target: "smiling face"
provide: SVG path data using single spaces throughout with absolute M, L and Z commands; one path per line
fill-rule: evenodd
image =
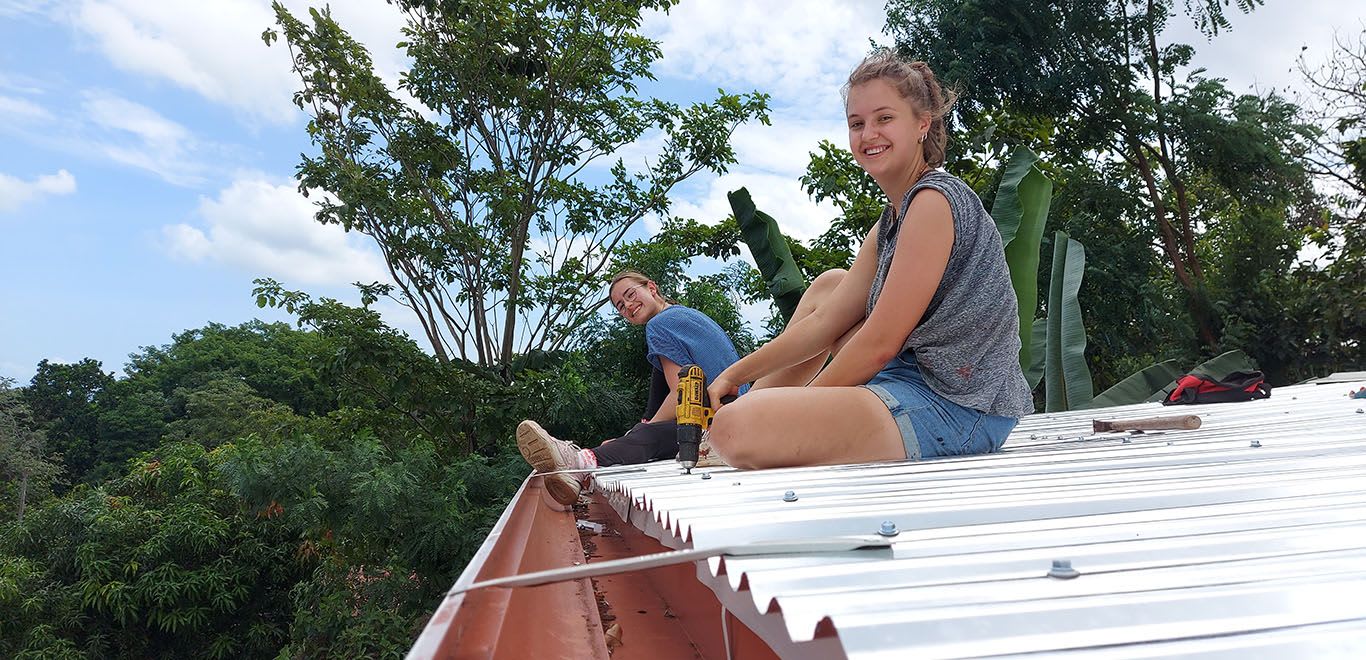
M 879 78 L 849 88 L 846 105 L 850 149 L 856 161 L 866 171 L 886 190 L 899 187 L 900 182 L 913 179 L 923 169 L 925 161 L 920 139 L 930 128 L 929 116 L 918 116 L 909 101 L 901 96 L 892 84 Z
M 666 301 L 658 294 L 657 287 L 653 281 L 636 279 L 632 277 L 625 277 L 613 284 L 609 293 L 610 302 L 622 317 L 634 325 L 640 325 L 647 322 L 667 305 Z

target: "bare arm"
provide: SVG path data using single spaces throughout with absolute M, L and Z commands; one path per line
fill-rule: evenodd
M 919 323 L 943 276 L 953 244 L 954 232 L 951 209 L 944 195 L 932 189 L 916 195 L 911 202 L 898 237 L 895 255 L 875 307 L 862 327 L 810 385 L 815 386 L 851 386 L 866 383 L 902 349 L 906 339 Z

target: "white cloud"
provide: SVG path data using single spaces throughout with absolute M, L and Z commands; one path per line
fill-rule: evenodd
M 672 8 L 668 14 L 652 13 L 643 24 L 644 33 L 661 42 L 663 58 L 658 68 L 664 75 L 749 88 L 771 93 L 779 101 L 808 104 L 816 109 L 838 105 L 840 85 L 869 48 L 869 40 L 888 41 L 880 34 L 886 17 L 882 0 L 857 0 L 846 2 L 829 2 L 825 0 L 767 0 L 738 3 L 721 0 L 691 0 Z
M 0 359 L 0 377 L 6 377 L 14 379 L 16 386 L 24 386 L 32 377 L 36 370 L 32 367 L 25 367 L 16 362 Z
M 51 0 L 0 0 L 0 16 L 20 16 L 37 14 L 48 7 L 51 3 Z
M 100 133 L 89 139 L 91 147 L 114 161 L 154 172 L 170 183 L 181 185 L 195 185 L 203 181 L 205 166 L 195 155 L 204 148 L 185 127 L 164 117 L 152 109 L 106 92 L 87 92 L 82 105 L 86 120 Z
M 93 41 L 96 48 L 114 65 L 126 71 L 166 80 L 258 119 L 276 123 L 288 122 L 298 115 L 290 97 L 300 84 L 290 67 L 288 50 L 282 42 L 268 48 L 259 38 L 264 29 L 276 27 L 269 0 L 199 0 L 172 4 L 157 0 L 84 0 L 62 16 Z M 403 57 L 394 47 L 401 37 L 402 16 L 391 4 L 378 2 L 348 2 L 332 7 L 336 20 L 370 50 L 378 73 L 393 86 Z M 293 13 L 308 22 L 307 6 L 318 3 L 299 0 L 285 3 Z
M 314 203 L 303 197 L 292 183 L 276 183 L 256 174 L 237 179 L 214 198 L 201 198 L 197 213 L 202 222 L 200 227 L 183 223 L 162 227 L 163 246 L 174 257 L 193 262 L 212 262 L 243 269 L 254 275 L 275 277 L 288 282 L 343 285 L 353 282 L 389 281 L 380 255 L 358 236 L 347 234 L 340 226 L 319 224 L 313 219 Z
M 742 126 L 731 136 L 739 167 L 797 178 L 804 173 L 812 152 L 817 152 L 820 140 L 828 140 L 841 147 L 847 147 L 848 135 L 839 106 L 832 105 L 827 119 L 801 119 L 796 112 L 783 110 L 773 112 L 770 126 L 754 123 Z
M 733 213 L 726 194 L 743 186 L 748 190 L 757 208 L 775 218 L 783 232 L 794 238 L 805 241 L 817 237 L 827 229 L 832 219 L 838 215 L 838 210 L 828 202 L 819 204 L 812 202 L 802 189 L 798 179 L 749 171 L 737 171 L 712 180 L 698 195 L 692 198 L 674 201 L 671 212 L 679 217 L 692 218 L 707 224 L 714 224 Z M 646 227 L 653 233 L 659 229 L 656 222 Z
M 25 99 L 4 96 L 0 96 L 0 120 L 8 122 L 43 121 L 51 119 L 52 115 L 45 108 Z
M 196 186 L 231 169 L 226 163 L 240 158 L 240 148 L 199 139 L 193 132 L 149 107 L 104 90 L 75 91 L 78 101 L 71 103 L 50 103 L 52 110 L 24 98 L 0 96 L 0 133 L 7 133 L 38 147 L 86 158 L 96 157 L 151 172 L 170 183 L 183 186 Z
M 647 14 L 642 31 L 660 42 L 663 58 L 655 68 L 662 77 L 694 80 L 731 87 L 733 92 L 754 89 L 774 95 L 770 127 L 755 122 L 739 127 L 731 139 L 738 161 L 726 175 L 708 180 L 695 180 L 673 192 L 672 214 L 711 223 L 732 213 L 725 193 L 743 186 L 749 190 L 758 208 L 776 218 L 785 233 L 805 241 L 822 234 L 838 212 L 830 203 L 815 204 L 801 188 L 799 179 L 822 138 L 841 146 L 847 143 L 839 91 L 849 72 L 870 49 L 869 40 L 888 41 L 880 34 L 885 18 L 883 2 L 870 0 L 836 3 L 809 0 L 732 3 L 719 0 L 691 0 L 663 13 Z M 647 140 L 626 152 L 638 157 L 640 149 L 656 146 Z M 658 220 L 650 218 L 645 225 L 650 234 L 659 230 Z
M 775 218 L 786 234 L 806 241 L 822 234 L 839 212 L 830 202 L 816 204 L 802 188 L 799 180 L 821 139 L 828 140 L 841 147 L 847 143 L 847 133 L 837 112 L 828 120 L 802 119 L 785 110 L 774 111 L 771 126 L 754 123 L 741 126 L 731 138 L 738 162 L 727 174 L 709 179 L 695 179 L 673 191 L 671 214 L 710 224 L 721 220 L 732 213 L 726 194 L 742 186 L 748 189 L 757 207 Z M 646 219 L 646 230 L 652 234 L 659 230 L 659 220 L 651 217 Z
M 73 194 L 76 190 L 76 178 L 63 168 L 54 174 L 41 176 L 31 181 L 26 181 L 0 173 L 0 213 L 13 212 L 26 203 L 47 196 Z

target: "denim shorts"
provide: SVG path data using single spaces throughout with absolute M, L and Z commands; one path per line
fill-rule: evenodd
M 876 394 L 888 408 L 898 426 L 908 459 L 917 460 L 936 457 L 981 454 L 999 451 L 1019 419 L 1012 417 L 991 415 L 952 402 L 932 390 L 924 380 L 911 349 L 907 349 L 895 357 L 863 387 Z

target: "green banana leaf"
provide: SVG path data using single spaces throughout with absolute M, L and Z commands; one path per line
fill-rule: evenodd
M 1077 296 L 1084 273 L 1085 253 L 1083 246 L 1059 230 L 1055 235 L 1053 261 L 1047 319 L 1047 350 L 1045 358 L 1046 410 L 1052 412 L 1085 407 L 1093 397 L 1093 386 L 1084 355 L 1087 340 Z
M 1152 400 L 1154 393 L 1161 395 L 1162 389 L 1183 374 L 1177 360 L 1173 359 L 1152 365 L 1123 379 L 1094 398 L 1088 408 L 1098 408 L 1134 404 Z
M 1033 319 L 1031 342 L 1031 360 L 1029 364 L 1024 370 L 1024 374 L 1031 391 L 1038 385 L 1045 371 L 1045 364 L 1047 332 L 1047 322 L 1045 318 Z
M 1032 346 L 1033 331 L 1032 327 L 1038 306 L 1038 273 L 1041 239 L 1051 203 L 1053 184 L 1036 165 L 1040 157 L 1026 146 L 1019 146 L 1013 151 L 1004 171 L 991 212 L 1001 237 L 1013 287 L 1017 297 L 1021 346 L 1019 358 L 1021 368 L 1028 372 L 1035 361 Z
M 741 238 L 747 245 L 785 322 L 790 320 L 806 288 L 806 282 L 792 255 L 790 246 L 771 216 L 757 210 L 746 187 L 728 193 L 728 198 L 741 233 Z
M 1186 373 L 1207 376 L 1216 380 L 1221 380 L 1236 371 L 1254 371 L 1258 368 L 1256 364 L 1250 357 L 1240 350 L 1235 349 L 1219 355 L 1196 366 Z M 1166 385 L 1152 394 L 1146 400 L 1151 402 L 1164 400 L 1175 388 L 1177 379 L 1183 374 L 1178 372 Z

